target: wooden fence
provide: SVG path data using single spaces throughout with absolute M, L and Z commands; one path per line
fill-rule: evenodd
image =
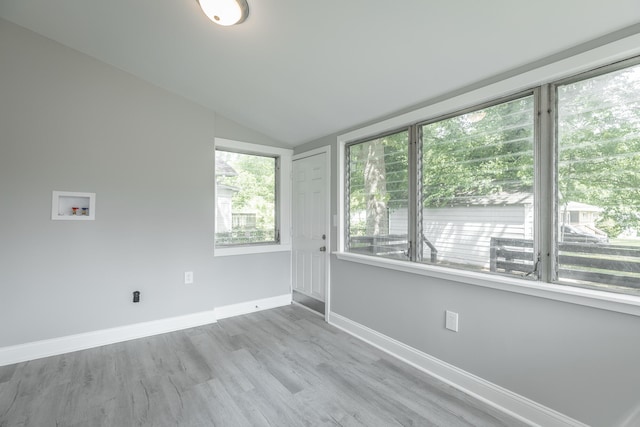
M 389 234 L 391 235 L 369 236 L 352 236 L 350 239 L 350 252 L 401 259 L 407 259 L 408 242 L 408 238 L 406 234 Z
M 352 236 L 350 239 L 350 252 L 400 259 L 404 260 L 408 259 L 408 234 L 388 234 L 390 235 L 370 236 Z M 423 243 L 430 249 L 430 259 L 434 264 L 437 260 L 437 255 L 438 251 L 432 243 L 423 237 Z
M 558 278 L 563 280 L 629 287 L 640 289 L 640 248 L 605 244 L 563 242 L 559 244 L 559 263 Z M 533 240 L 491 238 L 490 259 L 490 270 L 494 272 L 519 273 L 528 274 L 533 272 L 534 266 Z

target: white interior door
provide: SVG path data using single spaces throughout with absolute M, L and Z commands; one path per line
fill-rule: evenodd
M 324 302 L 326 293 L 326 270 L 328 259 L 327 235 L 328 229 L 326 210 L 327 206 L 326 195 L 326 152 L 293 161 L 293 238 L 292 242 L 293 252 L 293 289 L 303 294 Z

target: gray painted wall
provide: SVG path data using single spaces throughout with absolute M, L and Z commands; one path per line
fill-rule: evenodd
M 638 317 L 534 297 L 420 276 L 338 260 L 333 257 L 331 268 L 331 305 L 333 311 L 446 362 L 588 424 L 606 427 L 621 425 L 640 406 L 640 339 L 640 321 Z M 457 334 L 444 328 L 444 310 L 459 312 L 460 329 Z
M 289 252 L 213 258 L 214 209 L 213 140 L 215 136 L 271 145 L 283 145 L 131 75 L 0 19 L 0 326 L 0 347 L 209 310 L 219 306 L 284 294 L 290 291 L 290 256 Z M 96 221 L 51 221 L 52 190 L 91 192 L 97 193 Z M 183 285 L 183 272 L 194 271 L 195 284 Z M 131 303 L 132 291 L 141 290 L 141 304 Z

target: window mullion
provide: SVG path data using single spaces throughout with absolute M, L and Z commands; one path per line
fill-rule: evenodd
M 545 281 L 550 282 L 556 282 L 558 279 L 558 269 L 559 253 L 557 243 L 557 231 L 560 227 L 558 206 L 557 202 L 558 190 L 558 125 L 556 84 L 550 84 L 545 86 L 547 97 L 547 106 L 548 130 L 546 134 L 548 141 L 547 145 L 549 153 L 548 155 L 547 179 L 550 191 L 547 192 L 548 204 L 548 213 L 551 217 L 549 221 L 548 229 L 545 237 L 547 241 L 549 251 Z
M 276 243 L 281 243 L 281 219 L 280 204 L 281 193 L 280 195 L 281 187 L 281 161 L 280 157 L 275 157 L 275 168 L 274 201 L 274 211 L 275 239 Z
M 553 132 L 553 121 L 552 114 L 554 110 L 550 93 L 550 85 L 545 85 L 535 90 L 536 108 L 536 133 L 534 154 L 535 174 L 535 189 L 536 211 L 534 229 L 535 240 L 534 249 L 539 260 L 537 271 L 538 280 L 548 282 L 554 269 L 553 258 L 554 201 L 554 191 L 548 191 L 555 188 L 553 166 L 555 159 L 553 152 L 554 143 Z
M 416 125 L 410 126 L 410 139 L 408 167 L 409 179 L 409 199 L 408 220 L 409 240 L 410 244 L 409 251 L 409 259 L 412 261 L 421 261 L 422 253 L 422 219 L 420 206 L 422 198 L 421 196 L 422 192 L 421 176 L 420 133 L 420 127 Z

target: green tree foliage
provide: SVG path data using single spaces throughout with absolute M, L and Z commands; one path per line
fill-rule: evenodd
M 476 199 L 497 194 L 514 193 L 532 193 L 534 172 L 533 157 L 533 138 L 534 130 L 533 97 L 530 96 L 422 126 L 423 153 L 422 160 L 423 206 L 427 208 L 471 204 Z
M 473 199 L 496 194 L 515 193 L 532 193 L 534 172 L 533 155 L 534 116 L 532 95 L 482 110 L 422 126 L 422 162 L 423 206 L 429 208 L 473 203 Z M 388 226 L 388 211 L 408 207 L 408 158 L 409 148 L 408 131 L 398 133 L 358 144 L 349 147 L 350 161 L 349 166 L 350 212 L 366 211 L 366 220 L 364 224 L 354 221 L 351 225 L 351 235 L 368 235 L 387 234 L 380 231 Z
M 560 210 L 569 202 L 587 203 L 604 209 L 598 226 L 614 237 L 627 228 L 640 229 L 640 65 L 619 71 L 558 87 L 558 185 Z M 534 124 L 535 112 L 533 96 L 528 96 L 483 109 L 421 126 L 422 138 L 421 174 L 423 207 L 462 206 L 488 200 L 493 196 L 520 193 L 533 195 L 534 177 Z M 389 221 L 383 212 L 408 206 L 408 132 L 399 133 L 350 146 L 350 212 L 367 211 L 365 224 L 351 224 L 362 234 L 378 233 Z
M 587 203 L 604 209 L 598 226 L 615 237 L 622 231 L 629 228 L 637 229 L 640 225 L 640 65 L 559 87 L 558 92 L 559 107 L 558 116 L 559 160 L 558 181 L 561 206 L 571 201 Z

